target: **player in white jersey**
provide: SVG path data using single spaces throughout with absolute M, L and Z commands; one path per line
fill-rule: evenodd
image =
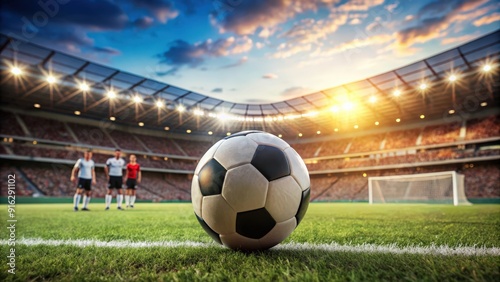
M 104 168 L 105 173 L 108 180 L 108 187 L 107 194 L 105 198 L 106 206 L 105 210 L 109 210 L 110 205 L 112 200 L 112 193 L 113 189 L 117 189 L 117 193 L 116 197 L 117 201 L 117 208 L 122 211 L 122 206 L 121 208 L 123 197 L 122 190 L 123 172 L 125 165 L 125 160 L 121 156 L 121 152 L 120 148 L 115 150 L 115 155 L 113 158 L 109 158 L 106 162 L 106 166 Z
M 73 168 L 71 174 L 70 180 L 74 182 L 76 181 L 75 174 L 78 173 L 77 189 L 74 198 L 74 211 L 78 211 L 78 207 L 83 190 L 85 190 L 85 194 L 83 198 L 83 211 L 89 211 L 88 207 L 91 197 L 91 186 L 96 184 L 95 168 L 95 164 L 92 158 L 92 152 L 86 151 L 83 158 L 78 159 Z

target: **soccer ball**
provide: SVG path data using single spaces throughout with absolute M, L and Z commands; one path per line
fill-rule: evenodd
M 191 188 L 192 203 L 196 217 L 203 228 L 216 242 L 232 249 L 247 251 L 262 250 L 270 248 L 278 244 L 288 237 L 297 226 L 305 214 L 308 207 L 310 195 L 310 181 L 307 169 L 303 161 L 296 151 L 281 139 L 271 134 L 260 131 L 244 131 L 232 135 L 219 141 L 210 148 L 200 160 L 195 170 Z

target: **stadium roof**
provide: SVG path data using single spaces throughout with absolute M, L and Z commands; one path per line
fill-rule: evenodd
M 470 113 L 489 107 L 497 106 L 500 98 L 499 80 L 500 30 L 471 42 L 409 65 L 368 78 L 281 102 L 266 104 L 242 104 L 218 99 L 161 82 L 111 68 L 4 35 L 0 35 L 0 47 L 2 78 L 2 104 L 32 110 L 35 104 L 43 110 L 68 114 L 78 113 L 83 117 L 108 120 L 111 116 L 117 122 L 162 129 L 166 128 L 174 132 L 189 132 L 205 134 L 210 131 L 217 135 L 249 129 L 265 130 L 288 137 L 301 135 L 308 138 L 317 134 L 329 134 L 418 121 L 422 119 L 441 119 L 453 114 Z M 46 80 L 50 75 L 54 81 Z M 86 84 L 88 91 L 81 86 Z

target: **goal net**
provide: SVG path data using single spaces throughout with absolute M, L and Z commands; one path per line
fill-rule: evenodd
M 444 171 L 446 172 L 427 173 L 408 175 L 402 175 L 375 177 L 369 177 L 368 183 L 369 187 L 369 204 L 378 203 L 448 203 L 458 205 L 470 204 L 465 195 L 464 188 L 464 176 L 453 171 Z

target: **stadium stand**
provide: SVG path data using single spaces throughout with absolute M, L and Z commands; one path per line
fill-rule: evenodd
M 173 142 L 176 142 L 183 150 L 189 156 L 194 156 L 198 157 L 203 155 L 213 144 L 214 143 L 189 140 L 173 140 Z
M 307 167 L 312 173 L 324 171 L 324 173 L 311 175 L 312 199 L 320 201 L 336 200 L 355 201 L 367 201 L 367 178 L 363 176 L 361 171 L 366 171 L 371 176 L 451 170 L 462 171 L 466 176 L 466 192 L 469 198 L 500 198 L 500 188 L 497 182 L 500 171 L 498 167 L 488 162 L 471 162 L 475 158 L 500 156 L 497 140 L 491 143 L 489 138 L 499 138 L 499 115 L 470 119 L 465 124 L 465 136 L 460 137 L 462 123 L 432 124 L 425 127 L 359 135 L 335 140 L 326 140 L 297 143 L 291 144 L 305 159 Z M 165 138 L 148 135 L 131 133 L 114 129 L 105 131 L 95 126 L 67 122 L 67 126 L 60 121 L 18 114 L 33 137 L 41 140 L 34 142 L 23 133 L 22 126 L 13 113 L 5 112 L 5 118 L 2 122 L 1 133 L 4 137 L 0 150 L 0 154 L 32 158 L 46 158 L 56 160 L 53 164 L 26 161 L 16 162 L 16 167 L 12 166 L 5 167 L 2 171 L 17 170 L 28 179 L 19 186 L 22 195 L 32 195 L 34 191 L 29 189 L 31 183 L 46 196 L 69 197 L 74 193 L 74 185 L 67 180 L 73 162 L 80 157 L 83 149 L 99 146 L 94 152 L 93 158 L 98 166 L 96 170 L 98 178 L 93 197 L 104 197 L 106 184 L 102 167 L 106 160 L 112 156 L 115 144 L 124 150 L 124 159 L 133 151 L 137 156 L 144 171 L 143 181 L 140 185 L 139 198 L 157 201 L 164 200 L 190 200 L 191 174 L 184 174 L 194 170 L 197 159 L 211 146 L 213 142 Z M 69 126 L 79 140 L 77 144 L 67 128 Z M 161 172 L 166 169 L 185 172 L 182 174 Z M 423 164 L 418 167 L 400 168 L 408 164 Z M 456 163 L 444 166 L 440 163 L 454 160 Z M 68 143 L 63 144 L 51 141 Z
M 350 153 L 359 152 L 363 152 L 376 151 L 381 149 L 381 146 L 382 142 L 385 138 L 386 134 L 382 133 L 383 134 L 378 134 L 358 137 L 354 138 L 351 143 L 349 150 Z M 368 142 L 366 141 L 369 140 Z
M 486 138 L 500 136 L 500 116 L 491 116 L 481 119 L 474 119 L 467 121 L 466 139 L 469 140 Z
M 147 172 L 143 172 L 143 182 L 137 186 L 141 187 L 137 194 L 140 194 L 144 190 L 148 191 L 158 196 L 163 200 L 182 200 L 186 201 L 190 200 L 190 179 L 187 175 L 179 174 L 162 174 Z
M 134 136 L 134 134 L 128 133 L 123 132 L 118 130 L 109 131 L 109 133 L 111 137 L 115 142 L 122 150 L 145 151 L 146 151 L 146 149 Z M 110 146 L 108 143 L 108 147 Z
M 147 147 L 150 151 L 161 154 L 180 155 L 184 155 L 184 154 L 170 139 L 166 138 L 161 138 L 153 136 L 139 135 L 138 136 L 138 137 Z
M 422 134 L 422 145 L 450 143 L 458 140 L 460 131 L 460 123 L 457 122 L 453 123 L 438 125 L 430 126 L 426 126 Z
M 4 146 L 0 144 L 0 154 L 7 154 L 7 152 Z
M 66 142 L 70 142 L 74 143 L 75 141 L 67 130 L 65 124 L 57 120 L 50 120 L 42 118 L 26 115 L 19 115 L 24 122 L 28 129 L 31 134 L 31 137 L 48 140 Z
M 498 181 L 500 178 L 500 168 L 494 164 L 478 164 L 463 164 L 444 166 L 421 167 L 375 171 L 368 172 L 366 176 L 361 173 L 331 174 L 311 175 L 311 181 L 312 191 L 311 196 L 311 200 L 324 201 L 338 200 L 345 201 L 368 201 L 368 176 L 380 176 L 410 174 L 453 170 L 465 174 L 465 188 L 466 196 L 473 199 L 492 198 L 500 198 L 500 191 Z
M 82 124 L 70 123 L 70 127 L 77 137 L 80 143 L 97 146 L 106 147 L 115 147 L 114 143 L 109 138 L 107 134 L 100 128 Z
M 25 136 L 25 135 L 21 127 L 18 122 L 14 113 L 4 111 L 0 111 L 0 113 L 2 117 L 0 120 L 0 127 L 2 131 L 2 134 L 4 134 L 16 136 Z
M 14 165 L 10 164 L 2 163 L 0 166 L 0 170 L 2 174 L 3 179 L 9 179 L 6 177 L 10 174 L 12 174 L 16 175 L 15 189 L 16 195 L 17 196 L 32 196 L 35 192 L 29 188 L 30 184 L 19 174 L 19 170 Z M 0 191 L 0 196 L 8 196 L 8 191 L 7 187 L 3 187 Z
M 418 129 L 404 130 L 395 131 L 387 133 L 384 146 L 384 149 L 394 149 L 411 147 L 415 146 L 418 138 L 422 130 L 419 127 Z

